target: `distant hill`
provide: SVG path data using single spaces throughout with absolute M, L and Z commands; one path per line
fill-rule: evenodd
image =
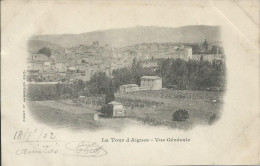
M 49 47 L 50 49 L 55 50 L 62 49 L 63 47 L 59 45 L 48 41 L 34 40 L 29 40 L 28 43 L 28 50 L 31 52 L 38 52 L 41 48 L 45 47 Z
M 51 35 L 45 35 L 33 36 L 31 40 L 36 40 L 45 41 L 49 42 L 54 43 L 63 47 L 71 47 L 82 44 L 88 44 L 86 45 L 92 44 L 93 41 L 99 41 L 100 44 L 103 45 L 107 44 L 112 46 L 119 47 L 138 44 L 146 42 L 146 43 L 159 42 L 170 42 L 193 43 L 201 43 L 206 39 L 211 43 L 216 43 L 220 42 L 220 27 L 214 26 L 195 25 L 193 26 L 187 26 L 175 28 L 163 27 L 155 27 L 151 26 L 147 27 L 138 27 L 128 28 L 114 29 L 98 31 L 90 32 L 79 34 L 73 34 Z

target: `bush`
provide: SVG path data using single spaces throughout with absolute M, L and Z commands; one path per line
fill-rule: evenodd
M 113 106 L 110 104 L 105 104 L 107 105 L 103 105 L 100 110 L 97 111 L 107 116 L 111 117 L 113 114 Z
M 51 49 L 47 47 L 44 47 L 40 49 L 39 52 L 40 53 L 46 55 L 48 57 L 52 56 L 51 55 Z
M 215 123 L 217 119 L 217 115 L 215 114 L 213 114 L 209 119 L 209 125 L 211 125 Z
M 30 100 L 35 101 L 50 100 L 54 100 L 58 98 L 58 95 L 56 85 L 50 84 L 28 84 L 27 87 L 27 98 Z
M 183 121 L 188 119 L 189 118 L 189 114 L 187 110 L 183 109 L 180 109 L 176 111 L 172 114 L 173 118 L 173 121 Z

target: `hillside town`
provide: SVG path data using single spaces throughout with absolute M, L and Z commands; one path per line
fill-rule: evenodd
M 96 129 L 101 128 L 122 128 L 123 126 L 136 125 L 140 126 L 148 124 L 154 126 L 158 125 L 187 130 L 191 128 L 196 124 L 212 124 L 219 118 L 223 102 L 223 95 L 225 91 L 226 77 L 225 53 L 218 36 L 218 29 L 213 27 L 207 27 L 203 33 L 192 33 L 202 31 L 203 27 L 184 27 L 175 32 L 159 28 L 138 28 L 116 31 L 107 31 L 103 33 L 96 32 L 77 35 L 37 36 L 28 42 L 27 75 L 26 97 L 33 115 L 41 121 L 48 124 L 63 125 L 78 128 Z M 189 32 L 189 43 L 184 42 L 183 30 Z M 137 37 L 142 33 L 146 33 L 141 35 L 140 41 Z M 158 32 L 163 37 L 158 39 Z M 94 34 L 93 40 L 89 39 Z
M 224 60 L 224 54 L 221 46 L 210 44 L 205 38 L 205 41 L 201 43 L 195 44 L 163 43 L 144 43 L 118 48 L 107 45 L 100 45 L 99 41 L 95 41 L 90 45 L 80 45 L 69 48 L 52 49 L 47 47 L 42 48 L 38 51 L 30 52 L 27 62 L 27 77 L 28 82 L 54 82 L 71 83 L 76 80 L 81 80 L 85 82 L 89 81 L 94 74 L 100 71 L 105 72 L 107 77 L 113 78 L 113 70 L 131 66 L 134 58 L 141 63 L 142 67 L 157 70 L 160 62 L 165 59 L 181 59 L 185 61 L 194 60 L 199 61 L 202 57 L 204 61 L 212 62 L 215 61 L 219 62 Z

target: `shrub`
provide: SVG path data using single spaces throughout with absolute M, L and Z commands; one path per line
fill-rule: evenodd
M 39 52 L 40 53 L 46 55 L 48 57 L 52 56 L 51 55 L 51 49 L 47 47 L 44 47 L 40 49 Z
M 54 100 L 58 98 L 58 95 L 57 90 L 55 85 L 49 84 L 31 84 L 27 85 L 27 98 L 30 100 L 35 101 L 50 100 Z
M 209 119 L 209 125 L 211 125 L 215 123 L 217 119 L 217 115 L 215 114 L 213 114 Z
M 189 114 L 187 110 L 183 109 L 180 109 L 176 111 L 172 114 L 173 118 L 173 121 L 183 121 L 188 119 L 189 118 Z
M 107 105 L 103 105 L 100 110 L 97 111 L 107 116 L 111 117 L 113 114 L 113 106 L 110 104 L 105 104 Z

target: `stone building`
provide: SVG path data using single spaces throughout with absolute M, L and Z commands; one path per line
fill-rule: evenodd
M 124 109 L 123 104 L 120 103 L 115 101 L 111 101 L 113 102 L 108 103 L 108 105 L 111 105 L 112 109 L 112 117 L 125 117 L 126 115 L 126 111 Z

